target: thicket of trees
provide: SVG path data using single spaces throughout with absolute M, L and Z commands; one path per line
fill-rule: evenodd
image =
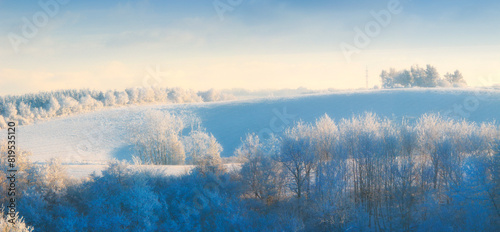
M 446 73 L 443 79 L 437 70 L 434 66 L 427 65 L 425 69 L 420 67 L 417 65 L 410 68 L 398 71 L 392 68 L 387 71 L 383 70 L 380 75 L 382 82 L 383 88 L 395 88 L 422 87 L 461 87 L 468 86 L 462 75 L 460 71 L 456 70 L 455 72 L 451 73 Z
M 199 165 L 203 169 L 221 166 L 222 162 L 220 155 L 222 151 L 222 147 L 213 135 L 206 132 L 204 128 L 200 126 L 201 122 L 198 117 L 192 114 L 173 114 L 156 110 L 152 110 L 145 112 L 143 119 L 137 125 L 133 126 L 130 134 L 135 153 L 134 159 L 137 163 L 146 164 L 165 165 L 190 164 Z
M 6 128 L 6 121 L 14 121 L 21 125 L 26 125 L 31 123 L 36 120 L 77 113 L 97 110 L 104 107 L 108 107 L 131 104 L 164 103 L 178 103 L 201 102 L 232 100 L 234 96 L 222 93 L 213 89 L 206 91 L 197 92 L 178 88 L 156 88 L 130 88 L 123 91 L 108 91 L 104 92 L 100 91 L 84 89 L 80 90 L 65 90 L 49 92 L 42 92 L 34 94 L 27 94 L 19 96 L 0 96 L 0 129 Z
M 476 125 L 472 123 L 447 120 L 435 115 L 425 115 L 414 124 L 404 123 L 396 124 L 390 121 L 381 119 L 372 114 L 342 120 L 337 124 L 326 115 L 313 124 L 299 123 L 286 131 L 277 143 L 279 149 L 270 149 L 266 142 L 261 143 L 256 135 L 249 135 L 237 153 L 246 157 L 240 173 L 248 188 L 248 196 L 259 200 L 271 207 L 287 201 L 286 212 L 293 212 L 302 229 L 318 231 L 343 231 L 348 230 L 367 231 L 494 231 L 498 229 L 500 216 L 499 153 L 499 131 L 496 126 L 489 124 Z
M 393 122 L 368 113 L 336 122 L 325 115 L 312 124 L 299 122 L 281 135 L 262 140 L 254 134 L 249 134 L 235 152 L 243 162 L 240 171 L 228 172 L 218 167 L 208 168 L 198 167 L 186 176 L 168 177 L 148 171 L 134 171 L 124 162 L 112 162 L 102 175 L 92 176 L 87 180 L 71 181 L 65 175 L 60 163 L 53 161 L 43 167 L 29 163 L 25 158 L 21 160 L 20 182 L 19 211 L 26 224 L 42 231 L 300 231 L 497 231 L 500 221 L 500 171 L 500 136 L 498 127 L 491 124 L 479 124 L 448 120 L 435 115 L 424 115 L 415 123 Z M 192 154 L 210 154 L 210 146 L 198 146 Z M 7 155 L 3 149 L 2 160 Z

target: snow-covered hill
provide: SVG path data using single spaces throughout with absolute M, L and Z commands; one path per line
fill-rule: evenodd
M 19 126 L 17 140 L 19 147 L 33 153 L 31 160 L 37 162 L 44 162 L 53 157 L 59 157 L 63 163 L 79 167 L 84 164 L 93 165 L 103 164 L 113 158 L 131 160 L 132 155 L 129 139 L 133 124 L 142 119 L 145 112 L 150 109 L 198 114 L 202 121 L 202 126 L 215 136 L 224 149 L 222 156 L 231 156 L 246 133 L 255 133 L 265 138 L 271 133 L 279 133 L 299 119 L 309 123 L 325 113 L 336 120 L 347 118 L 365 112 L 373 112 L 381 116 L 397 120 L 404 118 L 412 120 L 426 113 L 438 113 L 475 122 L 491 122 L 500 118 L 500 90 L 470 89 L 396 89 L 393 90 L 347 91 L 330 94 L 309 95 L 296 97 L 210 103 L 163 105 L 129 106 L 110 109 L 42 122 L 25 126 Z M 2 134 L 7 133 L 2 129 Z

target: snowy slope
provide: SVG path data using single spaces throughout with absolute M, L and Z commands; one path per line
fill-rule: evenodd
M 212 103 L 132 106 L 110 109 L 36 123 L 36 124 L 18 127 L 18 146 L 33 153 L 31 160 L 37 162 L 43 162 L 53 157 L 59 157 L 63 163 L 85 165 L 100 165 L 113 158 L 131 160 L 131 153 L 128 138 L 133 123 L 141 120 L 145 111 L 152 109 L 165 111 L 188 112 L 197 114 L 202 120 L 202 125 L 217 138 L 224 148 L 222 156 L 231 156 L 246 133 L 256 133 L 266 138 L 270 132 L 281 133 L 284 127 L 292 125 L 294 121 L 302 120 L 306 122 L 312 122 L 325 113 L 336 120 L 369 111 L 392 119 L 399 120 L 404 117 L 411 120 L 425 113 L 440 113 L 477 122 L 489 122 L 500 118 L 500 91 L 496 90 L 481 91 L 468 89 L 457 90 L 437 89 L 397 89 L 393 90 L 349 91 L 330 94 L 311 95 L 296 97 Z M 2 134 L 7 133 L 3 129 Z

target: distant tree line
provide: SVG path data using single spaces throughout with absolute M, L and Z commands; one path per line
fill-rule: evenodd
M 409 69 L 400 70 L 398 71 L 393 68 L 388 70 L 383 70 L 380 75 L 382 82 L 383 88 L 399 88 L 422 87 L 462 87 L 467 86 L 467 84 L 463 77 L 462 73 L 458 70 L 452 73 L 446 73 L 443 79 L 440 75 L 435 67 L 431 65 L 427 65 L 425 69 L 415 65 Z
M 196 92 L 192 90 L 187 90 L 179 88 L 144 88 L 129 88 L 122 91 L 99 91 L 86 89 L 76 90 L 66 90 L 28 94 L 17 96 L 0 96 L 0 128 L 6 128 L 6 121 L 14 121 L 21 125 L 26 125 L 40 119 L 51 118 L 64 115 L 69 115 L 81 112 L 95 111 L 104 107 L 109 107 L 134 104 L 163 103 L 180 103 L 221 101 L 234 99 L 234 96 L 222 93 L 213 89 Z

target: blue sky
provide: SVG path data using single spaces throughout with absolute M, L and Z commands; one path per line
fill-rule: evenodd
M 34 16 L 49 13 L 36 1 L 0 0 L 0 84 L 0 95 L 73 88 L 119 89 L 144 86 L 148 68 L 157 67 L 162 71 L 160 86 L 190 88 L 198 90 L 210 88 L 290 88 L 305 87 L 314 89 L 327 88 L 364 88 L 365 67 L 369 67 L 370 85 L 379 85 L 378 73 L 390 67 L 403 68 L 413 65 L 434 64 L 442 74 L 460 69 L 471 86 L 500 83 L 500 30 L 500 3 L 493 1 L 399 1 L 402 13 L 392 14 L 389 24 L 381 27 L 378 34 L 370 38 L 370 43 L 348 58 L 341 50 L 341 43 L 354 44 L 355 28 L 363 29 L 375 20 L 371 12 L 387 11 L 389 1 L 307 1 L 219 0 L 232 9 L 223 14 L 223 21 L 214 6 L 214 1 L 73 1 L 63 5 L 57 3 L 58 8 L 54 15 L 47 18 L 46 25 L 36 26 L 37 32 L 14 49 L 12 35 L 23 36 L 24 18 L 32 22 Z M 42 4 L 57 0 L 42 0 Z M 229 2 L 240 3 L 230 7 Z

